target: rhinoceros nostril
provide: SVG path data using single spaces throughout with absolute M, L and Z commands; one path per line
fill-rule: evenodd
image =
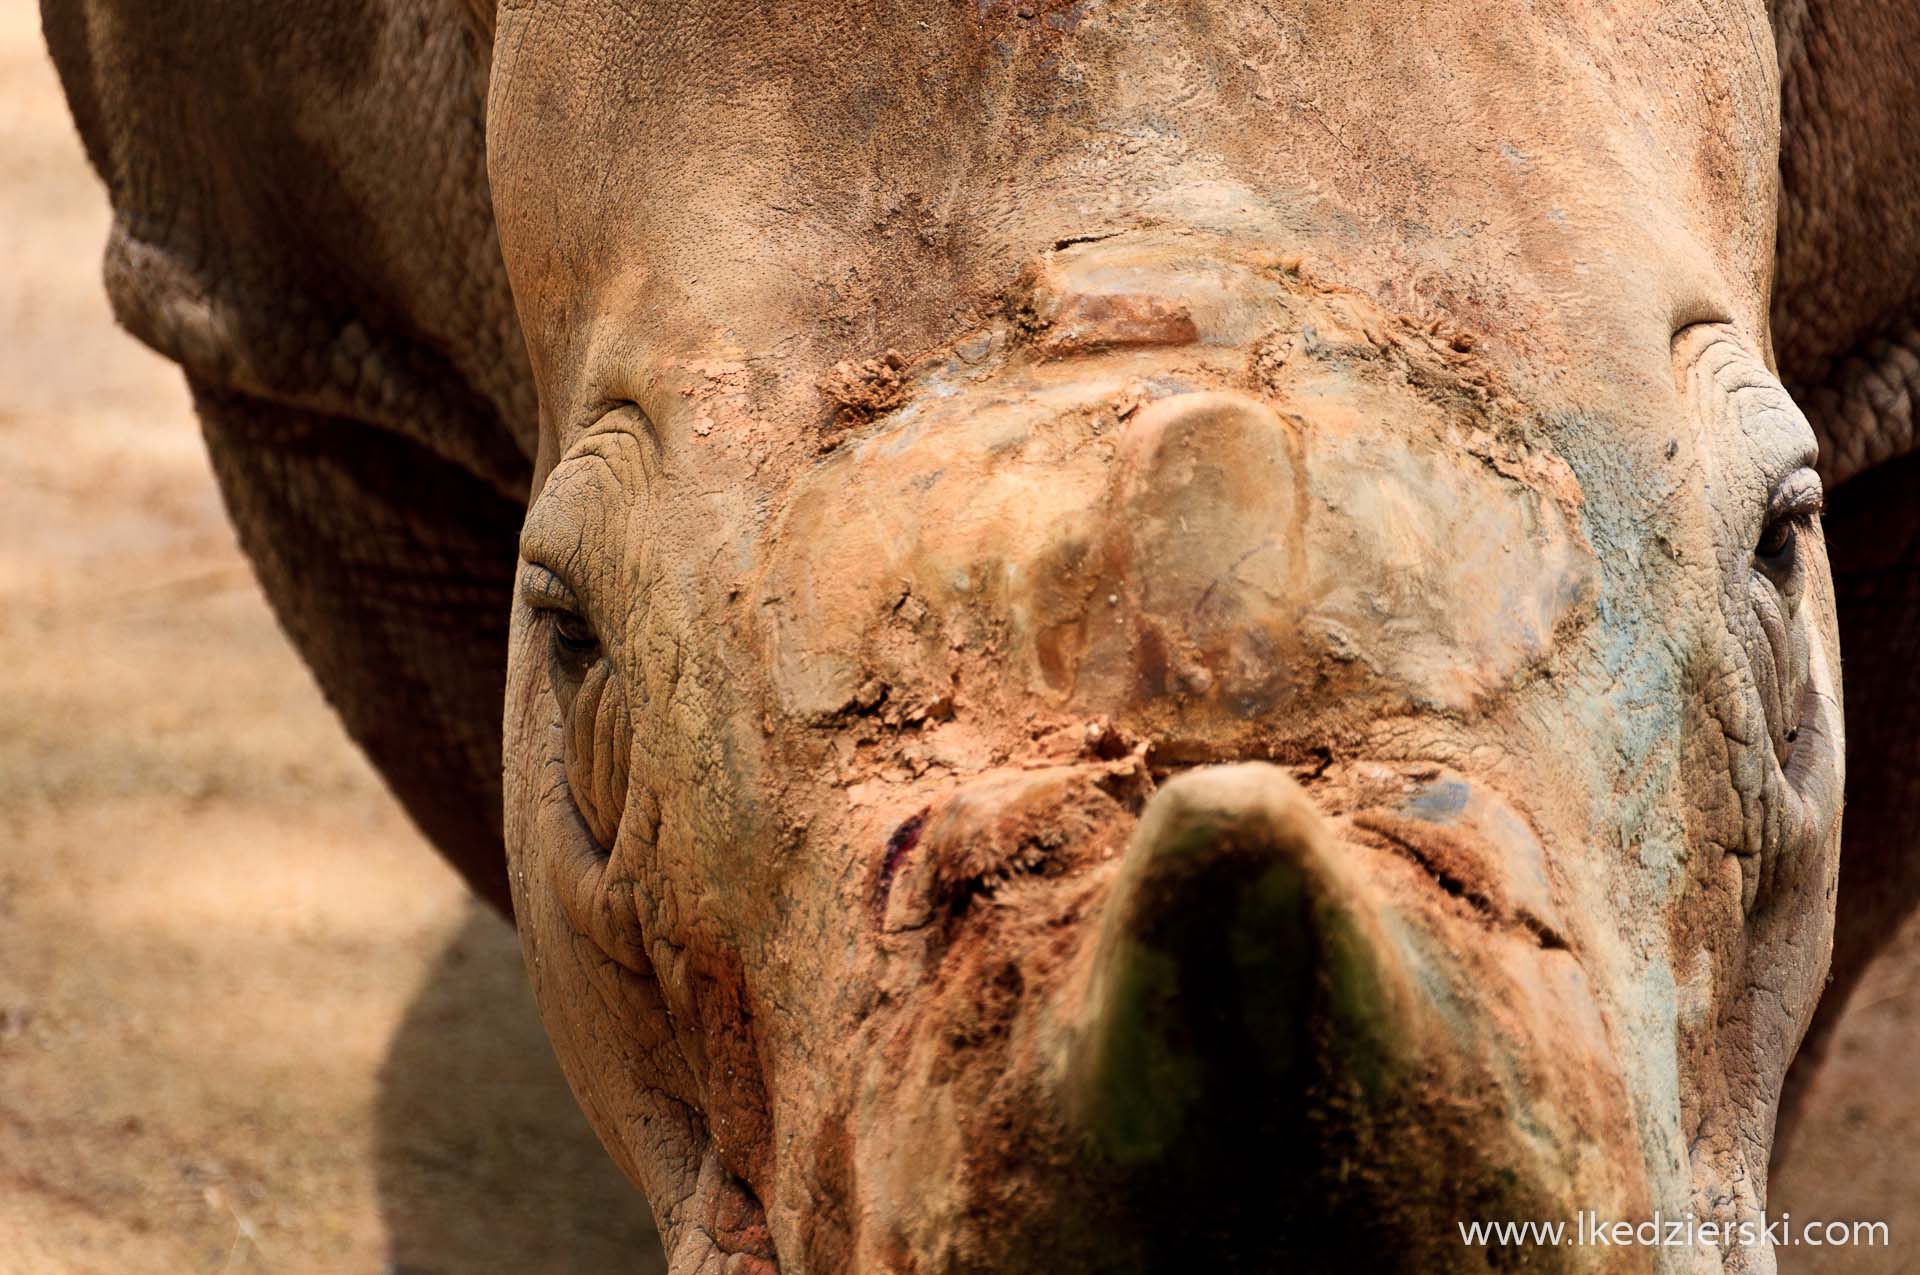
M 1048 898 L 1051 887 L 1115 856 L 1133 822 L 1124 804 L 1127 774 L 1140 768 L 1131 758 L 1115 762 L 1096 761 L 987 771 L 897 827 L 887 840 L 869 903 L 877 928 L 886 934 L 957 925 L 982 912 L 984 903 L 1007 903 L 1035 891 Z
M 903 860 L 917 845 L 928 814 L 925 808 L 898 825 L 887 839 L 879 874 L 869 903 L 875 922 L 880 923 L 884 919 L 893 880 Z

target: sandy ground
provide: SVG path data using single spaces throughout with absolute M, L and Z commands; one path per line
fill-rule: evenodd
M 660 1269 L 646 1210 L 607 1163 L 564 1090 L 531 1007 L 512 934 L 472 902 L 416 835 L 344 737 L 275 626 L 227 529 L 177 375 L 113 328 L 96 279 L 106 211 L 59 100 L 29 0 L 0 0 L 0 1275 L 81 1272 L 604 1272 Z M 1801 1217 L 1890 1219 L 1892 1251 L 1785 1251 L 1782 1272 L 1898 1272 L 1920 1269 L 1915 1046 L 1920 1043 L 1920 928 L 1874 972 L 1819 1089 L 1800 1157 L 1779 1185 L 1774 1206 Z

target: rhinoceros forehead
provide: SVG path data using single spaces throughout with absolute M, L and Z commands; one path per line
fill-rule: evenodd
M 594 370 L 558 352 L 582 340 L 584 319 L 618 310 L 639 351 L 728 340 L 749 350 L 836 362 L 850 332 L 909 350 L 995 298 L 1027 255 L 1057 241 L 1148 220 L 1231 223 L 1283 247 L 1335 244 L 1354 285 L 1424 289 L 1481 331 L 1524 333 L 1554 355 L 1601 360 L 1641 309 L 1715 309 L 1759 331 L 1772 223 L 1777 108 L 1771 52 L 1759 4 L 1728 3 L 1542 13 L 1537 6 L 1419 4 L 1317 5 L 1296 14 L 1106 7 L 939 6 L 892 14 L 813 5 L 803 20 L 768 23 L 754 6 L 552 4 L 506 14 L 500 34 L 489 135 L 501 237 L 549 395 Z

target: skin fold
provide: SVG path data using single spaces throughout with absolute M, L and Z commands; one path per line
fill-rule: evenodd
M 1909 204 L 1860 175 L 1910 173 L 1914 109 L 1891 8 L 1754 4 L 829 4 L 773 15 L 762 6 L 332 0 L 276 25 L 254 16 L 47 0 L 49 41 L 118 214 L 107 279 L 123 322 L 187 368 L 235 522 L 290 633 L 415 816 L 482 889 L 510 900 L 555 1051 L 600 1138 L 655 1206 L 674 1272 L 1252 1269 L 1773 1271 L 1767 1244 L 1513 1251 L 1463 1246 L 1460 1220 L 1760 1216 L 1782 1089 L 1834 959 L 1846 982 L 1920 889 L 1903 868 L 1902 635 L 1910 623 L 1901 375 L 1920 261 Z M 1856 856 L 1896 898 L 1849 930 Z

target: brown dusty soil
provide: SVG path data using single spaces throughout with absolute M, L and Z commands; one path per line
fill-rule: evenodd
M 611 1168 L 566 1094 L 530 1003 L 514 939 L 432 855 L 346 740 L 274 624 L 228 531 L 177 374 L 113 328 L 97 281 L 106 210 L 61 105 L 29 0 L 0 4 L 0 781 L 0 1275 L 168 1272 L 647 1272 L 661 1269 L 645 1207 Z M 1801 1217 L 1889 1219 L 1893 1250 L 1783 1251 L 1782 1272 L 1878 1274 L 1920 1269 L 1915 1144 L 1920 1118 L 1911 1057 L 1920 1036 L 1920 925 L 1871 974 L 1816 1095 L 1798 1158 L 1778 1185 L 1775 1204 Z

